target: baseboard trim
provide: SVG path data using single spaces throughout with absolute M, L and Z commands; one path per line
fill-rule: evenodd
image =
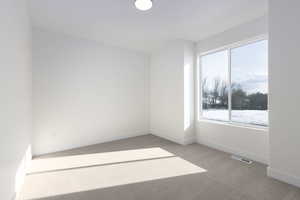
M 271 167 L 268 167 L 267 170 L 267 175 L 270 177 L 284 182 L 295 186 L 300 187 L 300 177 L 296 177 L 290 174 L 283 172 L 279 170 L 277 170 Z
M 254 161 L 268 165 L 268 160 L 262 157 L 259 157 L 251 153 L 228 147 L 206 140 L 199 140 L 198 138 L 197 143 L 198 143 L 203 145 L 212 148 L 225 152 L 232 154 L 237 155 L 250 159 Z
M 185 145 L 193 144 L 196 143 L 196 137 L 192 136 L 188 136 L 190 137 L 185 137 L 184 144 Z
M 59 152 L 72 150 L 74 149 L 87 147 L 100 144 L 117 141 L 119 140 L 132 138 L 140 136 L 148 135 L 149 134 L 148 131 L 144 131 L 136 131 L 128 132 L 128 134 L 121 135 L 117 134 L 118 136 L 106 138 L 100 140 L 96 140 L 92 142 L 88 142 L 81 144 L 75 144 L 71 146 L 62 147 L 58 147 L 52 148 L 56 150 L 42 150 L 44 151 L 38 150 L 38 153 L 33 147 L 33 158 L 38 158 L 36 157 L 44 156 L 50 154 Z M 124 133 L 123 131 L 122 133 Z
M 185 141 L 184 143 L 183 138 L 182 139 L 176 138 L 178 137 L 173 137 L 169 135 L 165 134 L 160 134 L 162 133 L 166 133 L 166 131 L 162 131 L 151 129 L 149 130 L 150 134 L 160 137 L 173 142 L 181 145 L 185 145 Z

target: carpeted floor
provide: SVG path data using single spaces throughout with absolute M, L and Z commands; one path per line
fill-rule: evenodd
M 152 135 L 146 135 L 102 144 L 85 147 L 72 150 L 45 155 L 34 159 L 32 167 L 27 176 L 20 199 L 25 200 L 33 199 L 46 200 L 300 200 L 300 189 L 270 178 L 266 177 L 266 166 L 259 163 L 248 165 L 231 159 L 229 154 L 222 152 L 197 144 L 182 146 Z

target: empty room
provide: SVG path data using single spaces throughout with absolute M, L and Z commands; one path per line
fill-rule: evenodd
M 0 200 L 300 200 L 300 129 L 299 125 L 300 101 L 299 83 L 300 65 L 300 11 L 300 0 L 79 0 L 1 0 L 0 7 Z

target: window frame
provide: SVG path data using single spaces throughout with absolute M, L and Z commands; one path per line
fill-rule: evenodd
M 221 124 L 226 124 L 240 127 L 251 128 L 257 129 L 268 130 L 269 126 L 269 120 L 268 118 L 268 123 L 266 126 L 262 125 L 258 125 L 240 122 L 236 122 L 232 121 L 232 105 L 231 99 L 232 95 L 231 80 L 232 82 L 231 75 L 231 53 L 232 49 L 234 49 L 248 45 L 266 40 L 268 41 L 268 35 L 264 34 L 245 40 L 244 40 L 227 45 L 226 45 L 222 47 L 202 52 L 198 50 L 197 57 L 197 105 L 198 121 L 203 121 L 216 123 Z M 201 86 L 202 78 L 202 72 L 201 57 L 209 55 L 223 51 L 227 51 L 228 57 L 228 93 L 228 121 L 224 121 L 205 118 L 203 115 L 202 98 L 203 98 L 202 91 L 202 84 Z M 268 94 L 268 108 L 267 112 L 269 113 L 269 91 Z M 269 72 L 268 74 L 268 85 L 269 83 Z M 269 65 L 267 70 L 269 71 Z

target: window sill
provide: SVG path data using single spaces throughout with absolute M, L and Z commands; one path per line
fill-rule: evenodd
M 202 119 L 198 119 L 198 122 L 202 123 L 202 122 L 206 123 L 210 123 L 222 125 L 234 127 L 238 128 L 242 128 L 256 130 L 268 132 L 269 131 L 269 127 L 265 126 L 267 127 L 256 125 L 247 124 L 235 122 L 229 122 L 213 120 L 209 119 L 201 118 Z

